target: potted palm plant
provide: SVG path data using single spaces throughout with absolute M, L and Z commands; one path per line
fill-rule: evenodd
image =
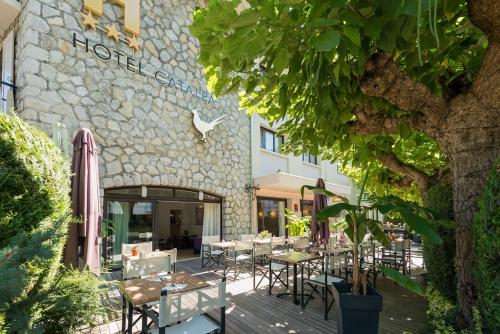
M 334 217 L 345 210 L 345 232 L 352 242 L 353 264 L 353 278 L 352 283 L 334 283 L 333 291 L 336 305 L 338 332 L 343 334 L 360 333 L 378 333 L 379 312 L 382 308 L 382 296 L 367 283 L 367 271 L 374 268 L 361 268 L 358 252 L 360 244 L 368 229 L 372 235 L 372 238 L 385 246 L 389 245 L 390 241 L 384 230 L 381 222 L 368 218 L 368 211 L 377 210 L 383 214 L 394 212 L 399 213 L 409 228 L 424 237 L 427 242 L 441 243 L 440 237 L 427 220 L 439 220 L 437 216 L 429 210 L 396 198 L 388 198 L 378 199 L 370 206 L 361 206 L 368 173 L 366 173 L 362 184 L 360 193 L 356 204 L 350 204 L 348 200 L 323 189 L 309 186 L 302 186 L 301 192 L 303 197 L 304 189 L 312 190 L 314 194 L 323 194 L 327 196 L 334 196 L 341 198 L 341 202 L 329 206 L 318 213 L 317 220 L 326 223 L 329 217 Z M 378 264 L 376 269 L 381 271 L 389 278 L 401 285 L 419 294 L 423 294 L 421 287 L 409 278 L 395 270 Z

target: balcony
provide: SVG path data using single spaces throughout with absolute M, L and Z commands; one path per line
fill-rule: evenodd
M 21 10 L 21 3 L 16 0 L 0 0 L 0 36 L 2 36 L 7 28 L 12 24 L 20 12 Z

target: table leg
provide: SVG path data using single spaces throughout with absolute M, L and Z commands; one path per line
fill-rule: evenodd
M 268 294 L 271 295 L 272 283 L 272 276 L 271 265 L 272 261 L 270 259 L 269 261 L 269 273 L 268 271 L 269 279 L 269 285 Z
M 133 332 L 133 306 L 131 302 L 128 302 L 128 317 L 127 315 L 128 327 L 127 332 L 128 334 L 132 334 Z
M 122 299 L 122 333 L 125 333 L 126 319 L 126 310 L 127 302 L 123 294 Z
M 143 305 L 141 312 L 142 320 L 142 328 L 141 332 L 142 334 L 146 334 L 148 333 L 147 322 L 147 318 L 145 309 L 147 306 L 148 305 Z
M 297 263 L 294 263 L 293 266 L 293 298 L 294 304 L 298 305 L 299 303 L 298 299 L 297 298 Z

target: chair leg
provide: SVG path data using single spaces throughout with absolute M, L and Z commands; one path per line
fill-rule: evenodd
M 324 308 L 325 306 L 324 315 L 324 320 L 328 320 L 328 288 L 327 286 L 323 288 L 324 294 Z

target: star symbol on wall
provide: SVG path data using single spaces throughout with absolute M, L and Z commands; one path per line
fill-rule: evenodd
M 121 33 L 117 31 L 114 25 L 115 24 L 111 24 L 106 26 L 107 32 L 107 36 L 113 39 L 117 42 L 118 42 L 120 37 Z
M 85 27 L 90 27 L 94 30 L 96 30 L 96 25 L 99 21 L 100 20 L 96 19 L 93 17 L 91 12 L 90 11 L 86 14 L 82 13 L 80 13 L 83 19 L 83 23 Z
M 132 35 L 132 37 L 128 37 L 129 44 L 128 45 L 129 47 L 135 49 L 133 50 L 138 51 L 140 47 L 140 45 L 137 40 L 135 35 Z

